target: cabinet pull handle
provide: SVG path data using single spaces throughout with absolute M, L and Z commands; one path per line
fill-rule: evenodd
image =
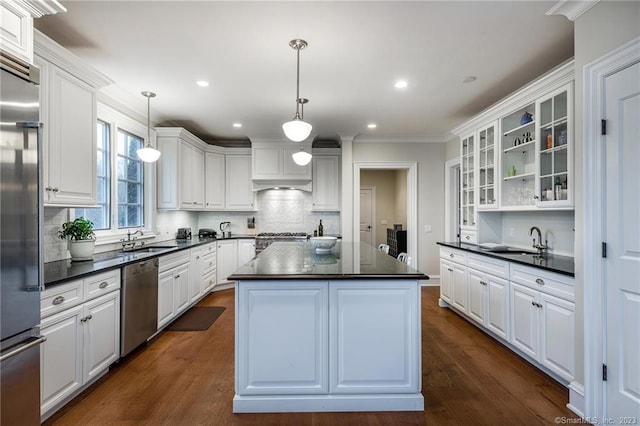
M 539 285 L 543 285 L 545 284 L 544 280 L 540 279 L 542 278 L 538 278 L 534 281 Z
M 58 192 L 59 190 L 59 188 L 58 187 L 54 187 L 52 188 L 53 192 Z
M 85 319 L 90 320 L 93 318 L 92 315 L 90 315 Z
M 451 252 L 449 256 L 452 258 L 454 257 L 454 254 L 452 253 Z
M 480 281 L 480 284 L 485 286 L 488 284 L 486 282 L 482 281 Z
M 466 240 L 470 240 L 470 236 L 468 235 L 466 236 L 465 237 Z
M 52 191 L 52 187 L 49 186 L 44 189 L 47 191 Z
M 102 282 L 99 284 L 99 288 L 102 289 L 106 288 L 108 285 L 108 283 L 106 282 Z
M 534 195 L 533 198 L 537 200 L 539 199 L 539 196 L 538 195 Z
M 448 268 L 448 269 L 449 272 L 453 272 L 453 269 L 452 268 Z
M 65 300 L 66 299 L 62 296 L 57 296 L 57 297 L 53 299 L 52 304 L 54 305 L 58 305 L 64 302 Z
M 180 277 L 180 275 L 176 275 L 174 278 L 176 279 Z

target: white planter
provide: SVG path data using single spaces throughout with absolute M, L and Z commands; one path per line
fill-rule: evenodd
M 77 261 L 92 260 L 94 252 L 95 244 L 94 238 L 89 240 L 69 240 L 69 250 L 71 257 L 71 261 Z

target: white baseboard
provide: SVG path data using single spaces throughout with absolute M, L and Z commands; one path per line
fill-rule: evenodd
M 439 286 L 440 284 L 440 276 L 438 275 L 429 275 L 429 280 L 420 280 L 420 285 L 424 287 Z
M 569 403 L 565 406 L 582 418 L 584 418 L 585 401 L 584 390 L 584 386 L 580 383 L 575 381 L 571 381 L 568 387 L 569 389 Z
M 284 395 L 272 396 L 245 396 L 235 395 L 233 401 L 233 413 L 298 412 L 342 412 L 365 411 L 424 411 L 424 399 L 421 393 L 415 394 L 382 394 L 352 395 L 294 395 L 288 396 Z

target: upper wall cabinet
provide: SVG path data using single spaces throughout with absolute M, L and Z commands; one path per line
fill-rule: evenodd
M 60 206 L 84 206 L 96 204 L 96 157 L 97 90 L 101 87 L 111 84 L 110 80 L 83 64 L 74 56 L 50 39 L 36 31 L 35 46 L 35 62 L 41 69 L 40 104 L 40 119 L 43 123 L 43 199 L 45 205 Z
M 42 16 L 62 12 L 67 12 L 65 8 L 55 0 L 32 0 L 28 1 L 18 0 L 0 0 L 0 48 L 29 63 L 33 63 L 33 43 L 34 39 L 33 18 L 37 18 Z
M 205 210 L 224 210 L 225 206 L 225 155 L 217 153 L 207 152 L 205 154 Z
M 337 155 L 318 155 L 314 152 L 312 160 L 313 187 L 312 196 L 312 211 L 340 211 L 340 157 Z
M 244 211 L 245 210 L 255 210 L 255 194 L 252 189 L 251 180 L 251 155 L 248 154 L 244 155 L 225 155 L 225 204 L 226 210 Z
M 514 210 L 535 210 L 541 208 L 569 209 L 573 207 L 573 91 L 574 67 L 573 60 L 562 64 L 457 128 L 452 131 L 461 137 L 461 220 L 463 232 L 466 226 L 474 229 L 477 210 L 496 209 L 503 211 Z
M 252 175 L 254 191 L 267 188 L 280 184 L 287 185 L 308 186 L 300 189 L 311 190 L 312 168 L 311 163 L 304 166 L 300 166 L 295 163 L 292 158 L 292 154 L 298 151 L 303 147 L 307 152 L 311 152 L 311 142 L 298 143 L 294 144 L 289 142 L 277 141 L 273 142 L 269 141 L 252 141 Z
M 162 154 L 157 163 L 157 181 L 158 185 L 157 204 L 159 209 L 169 209 L 200 210 L 204 209 L 205 189 L 204 152 L 198 145 L 204 143 L 191 133 L 182 128 L 169 127 L 165 128 L 156 127 L 158 148 Z

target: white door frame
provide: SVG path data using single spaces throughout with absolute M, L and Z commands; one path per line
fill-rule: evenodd
M 376 201 L 376 186 L 365 185 L 365 186 L 360 187 L 358 192 L 358 194 L 360 190 L 371 190 L 371 201 L 372 205 L 371 220 L 371 232 L 373 243 L 375 246 L 376 234 L 377 208 Z M 358 208 L 358 214 L 360 211 Z M 358 231 L 358 237 L 360 234 Z
M 416 261 L 416 266 L 419 270 L 420 262 L 417 239 L 418 231 L 417 200 L 417 162 L 377 162 L 357 161 L 353 163 L 353 230 L 354 228 L 353 242 L 360 242 L 359 229 L 360 207 L 359 193 L 360 187 L 360 172 L 364 169 L 393 170 L 407 170 L 407 180 L 406 184 L 407 192 L 407 226 L 409 231 L 407 237 L 407 251 Z
M 445 162 L 445 241 L 450 242 L 454 242 L 458 241 L 458 236 L 459 230 L 456 230 L 456 221 L 452 220 L 454 215 L 459 215 L 459 211 L 454 211 L 457 204 L 455 201 L 456 197 L 459 201 L 459 196 L 455 174 L 458 173 L 458 169 L 460 165 L 460 158 L 458 157 Z
M 605 200 L 603 185 L 604 173 L 604 159 L 603 138 L 600 134 L 600 126 L 604 105 L 604 80 L 609 76 L 635 63 L 640 61 L 640 36 L 592 62 L 584 67 L 584 112 L 583 117 L 584 145 L 583 160 L 584 164 L 583 175 L 583 187 L 590 190 L 583 190 L 584 198 L 583 209 L 584 213 L 583 234 L 583 277 L 584 299 L 584 319 L 585 411 L 585 418 L 602 418 L 605 414 L 605 386 L 602 380 L 602 369 L 605 347 L 603 330 L 606 312 L 606 300 L 603 296 L 605 289 L 604 284 L 605 273 L 601 259 L 601 244 L 604 240 L 603 224 L 603 207 Z

